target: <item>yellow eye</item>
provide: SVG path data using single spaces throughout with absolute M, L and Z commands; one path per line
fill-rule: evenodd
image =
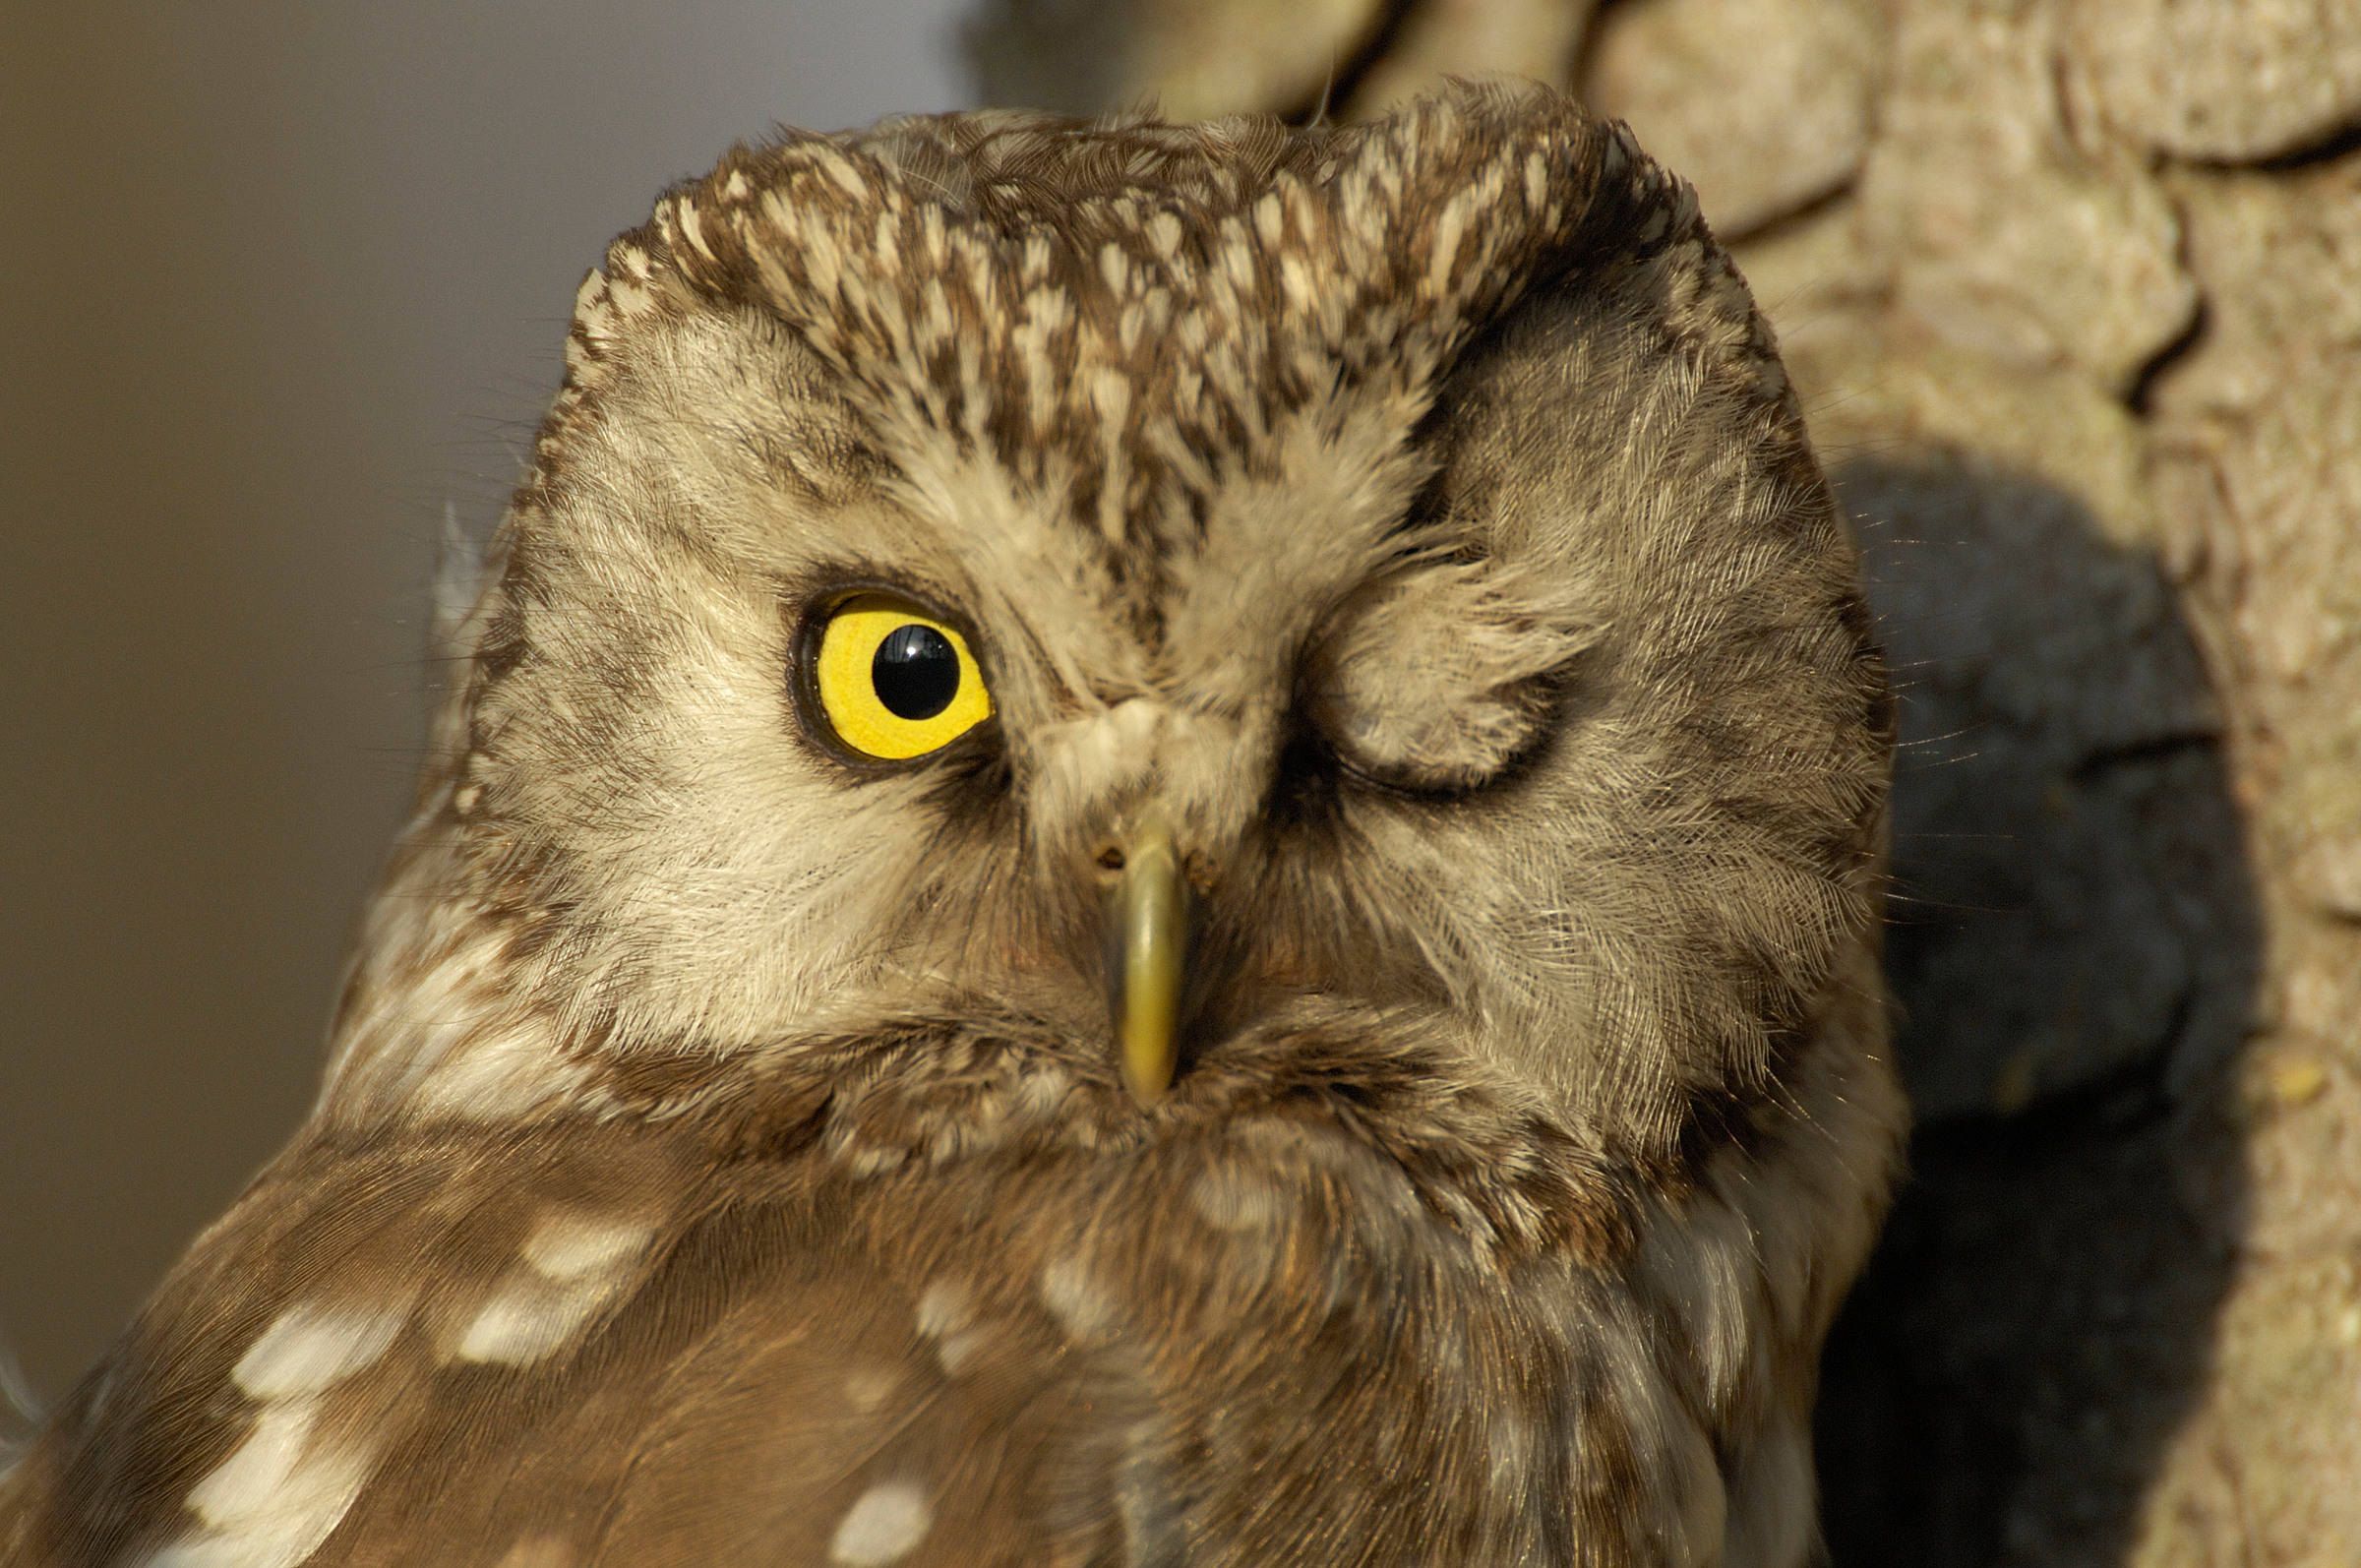
M 880 759 L 905 759 L 937 751 L 992 715 L 993 705 L 974 657 L 958 633 L 906 603 L 884 595 L 865 594 L 846 600 L 831 611 L 819 638 L 814 674 L 819 706 L 836 735 L 855 751 Z

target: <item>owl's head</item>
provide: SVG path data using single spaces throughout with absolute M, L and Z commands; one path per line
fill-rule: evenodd
M 564 387 L 500 538 L 439 764 L 348 999 L 337 1093 L 533 1099 L 584 1081 L 585 1062 L 651 1051 L 728 1055 L 956 1018 L 1030 1041 L 1081 1077 L 1183 1097 L 1201 1065 L 1289 1031 L 1405 1032 L 1645 1148 L 1666 1147 L 1703 1098 L 1758 1090 L 1874 927 L 1887 694 L 1838 520 L 1763 323 L 1689 195 L 1615 128 L 1551 94 L 1471 87 L 1355 129 L 954 114 L 737 150 L 615 244 L 579 292 Z

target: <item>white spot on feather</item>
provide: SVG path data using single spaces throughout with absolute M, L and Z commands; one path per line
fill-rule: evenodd
M 645 1223 L 621 1223 L 574 1212 L 562 1212 L 544 1220 L 520 1249 L 520 1254 L 532 1269 L 553 1282 L 571 1282 L 593 1272 L 612 1272 L 627 1266 L 644 1249 L 655 1228 Z
M 1438 297 L 1447 297 L 1453 269 L 1472 209 L 1471 191 L 1464 190 L 1448 201 L 1436 221 L 1431 246 L 1426 286 L 1429 293 Z
M 571 1568 L 576 1557 L 569 1541 L 564 1537 L 548 1534 L 541 1534 L 524 1538 L 515 1542 L 500 1560 L 498 1568 Z
M 625 1275 L 644 1249 L 655 1229 L 645 1223 L 621 1222 L 574 1211 L 561 1211 L 544 1219 L 519 1249 L 529 1273 L 509 1275 L 501 1289 L 486 1301 L 462 1333 L 454 1353 L 461 1360 L 526 1366 L 563 1348 L 592 1315 L 613 1298 Z
M 845 1397 L 857 1412 L 867 1414 L 880 1409 L 896 1386 L 896 1380 L 891 1372 L 874 1367 L 863 1367 L 855 1370 L 847 1376 L 844 1388 Z
M 701 219 L 694 203 L 685 198 L 674 203 L 675 224 L 687 245 L 709 258 L 711 253 L 701 230 Z
M 1263 196 L 1255 205 L 1253 212 L 1257 234 L 1266 249 L 1277 251 L 1284 241 L 1284 213 L 1281 200 L 1275 192 Z
M 932 1284 L 922 1293 L 916 1307 L 917 1327 L 922 1336 L 936 1337 L 954 1332 L 970 1320 L 970 1308 L 965 1291 L 957 1283 L 938 1281 Z
M 544 1031 L 537 1029 L 509 1032 L 496 1030 L 469 1037 L 436 1062 L 413 1100 L 421 1114 L 446 1114 L 484 1121 L 517 1118 L 582 1085 L 590 1076 L 587 1064 L 568 1057 Z M 414 1010 L 420 1006 L 414 995 L 408 1005 Z
M 954 1374 L 983 1347 L 987 1338 L 984 1330 L 975 1324 L 971 1303 L 964 1290 L 954 1283 L 939 1281 L 929 1286 L 917 1302 L 916 1315 L 919 1334 L 935 1341 L 938 1357 L 946 1374 Z
M 522 1287 L 509 1289 L 485 1303 L 462 1335 L 454 1353 L 461 1360 L 526 1366 L 546 1357 L 567 1343 L 600 1302 L 598 1295 L 587 1292 L 556 1292 Z
M 290 1568 L 308 1558 L 336 1527 L 367 1480 L 372 1455 L 367 1448 L 343 1442 L 314 1440 L 318 1399 L 309 1396 L 270 1404 L 258 1417 L 248 1438 L 191 1491 L 187 1503 L 207 1528 L 167 1544 L 141 1561 L 141 1568 Z
M 1205 1171 L 1190 1186 L 1190 1198 L 1202 1217 L 1215 1229 L 1235 1233 L 1265 1230 L 1277 1224 L 1281 1217 L 1280 1197 L 1267 1183 L 1236 1172 L 1216 1168 Z
M 373 1308 L 327 1307 L 305 1302 L 288 1309 L 252 1345 L 233 1369 L 233 1380 L 244 1393 L 258 1400 L 278 1401 L 318 1392 L 373 1363 L 387 1349 L 406 1316 L 406 1303 Z
M 284 1492 L 297 1471 L 317 1414 L 317 1403 L 307 1398 L 275 1403 L 259 1415 L 246 1440 L 191 1492 L 188 1503 L 212 1528 L 230 1529 L 255 1517 L 273 1496 Z
M 1091 1281 L 1087 1267 L 1079 1258 L 1069 1256 L 1054 1260 L 1041 1275 L 1040 1294 L 1044 1304 L 1072 1337 L 1090 1342 L 1110 1336 L 1118 1323 L 1114 1306 Z
M 833 148 L 823 144 L 806 144 L 811 159 L 856 203 L 866 204 L 872 199 L 869 187 L 848 159 Z
M 857 1500 L 841 1522 L 828 1547 L 830 1560 L 847 1568 L 881 1568 L 907 1555 L 925 1537 L 932 1524 L 932 1504 L 918 1486 L 908 1481 L 887 1481 L 872 1487 Z

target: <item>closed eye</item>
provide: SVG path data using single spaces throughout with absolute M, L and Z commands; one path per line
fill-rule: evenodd
M 1301 702 L 1345 772 L 1362 781 L 1414 795 L 1454 794 L 1479 787 L 1510 771 L 1551 732 L 1566 679 L 1596 634 L 1592 629 L 1548 604 L 1503 588 L 1482 566 L 1455 563 L 1398 574 L 1349 605 L 1307 657 Z

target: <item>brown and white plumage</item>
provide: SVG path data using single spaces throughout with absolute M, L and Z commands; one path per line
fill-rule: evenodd
M 1800 1564 L 1815 1550 L 1807 1420 L 1818 1343 L 1881 1213 L 1900 1123 L 1876 967 L 1888 702 L 1844 537 L 1762 322 L 1685 190 L 1612 128 L 1546 93 L 1468 87 L 1362 129 L 946 115 L 736 151 L 614 246 L 580 294 L 561 392 L 464 633 L 472 658 L 351 973 L 321 1104 L 294 1143 L 194 1250 L 0 1491 L 0 1562 L 187 1567 L 315 1564 Z M 846 754 L 808 698 L 814 625 L 881 589 L 959 629 L 990 686 L 991 718 L 908 762 Z M 1151 821 L 1167 825 L 1195 910 L 1175 1079 L 1161 1098 L 1126 1091 L 1110 1038 L 1109 871 Z

